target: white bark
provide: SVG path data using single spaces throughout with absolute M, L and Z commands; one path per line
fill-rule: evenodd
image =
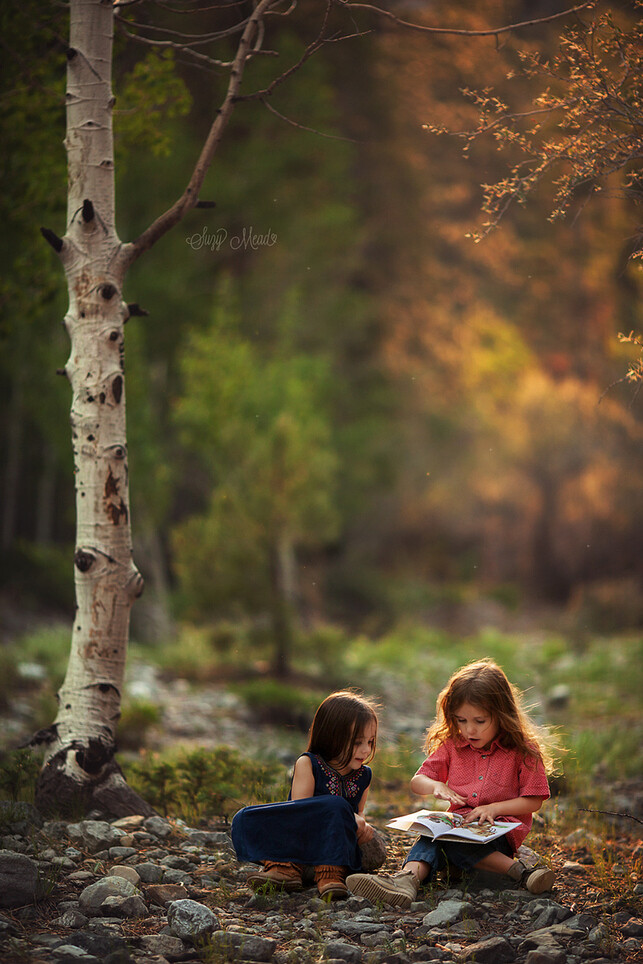
M 142 591 L 143 580 L 133 562 L 129 504 L 123 357 L 123 334 L 129 311 L 121 296 L 126 269 L 198 203 L 198 194 L 234 107 L 253 37 L 263 16 L 276 0 L 259 0 L 241 35 L 226 92 L 189 182 L 181 197 L 135 241 L 123 246 L 116 233 L 112 123 L 113 98 L 111 84 L 113 9 L 111 0 L 70 0 L 70 44 L 68 52 L 67 103 L 68 208 L 66 233 L 62 240 L 44 229 L 43 234 L 59 253 L 68 283 L 69 307 L 64 323 L 72 344 L 65 371 L 72 388 L 71 420 L 76 479 L 77 538 L 74 562 L 77 607 L 67 674 L 58 695 L 59 709 L 53 725 L 35 736 L 31 743 L 45 745 L 45 762 L 36 791 L 36 801 L 42 810 L 95 807 L 116 815 L 153 810 L 127 787 L 113 758 L 117 722 L 119 717 L 132 602 Z
M 40 794 L 87 795 L 87 787 L 107 778 L 116 768 L 112 760 L 119 715 L 132 601 L 142 590 L 142 580 L 133 562 L 129 504 L 123 357 L 123 327 L 129 312 L 121 296 L 123 278 L 117 257 L 121 244 L 115 229 L 115 208 L 111 80 L 113 17 L 111 3 L 101 0 L 71 0 L 67 84 L 67 113 L 68 199 L 67 228 L 60 253 L 68 284 L 69 306 L 64 323 L 72 344 L 65 371 L 72 388 L 71 422 L 76 484 L 77 536 L 74 560 L 77 607 L 67 674 L 58 695 L 59 711 L 49 734 Z

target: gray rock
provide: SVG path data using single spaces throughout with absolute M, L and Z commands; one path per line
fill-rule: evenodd
M 194 868 L 194 863 L 186 857 L 184 857 L 173 855 L 168 855 L 161 860 L 161 864 L 166 868 L 186 871 L 190 871 Z
M 79 964 L 100 964 L 99 958 L 83 949 L 74 945 L 68 944 L 60 944 L 51 951 L 56 964 L 75 964 L 76 961 Z
M 331 959 L 344 961 L 348 964 L 360 964 L 363 957 L 363 953 L 359 947 L 340 941 L 331 941 L 324 946 L 324 956 Z
M 172 831 L 172 826 L 168 821 L 158 816 L 150 816 L 144 822 L 144 827 L 147 832 L 155 836 L 155 837 L 163 839 L 171 835 Z
M 111 868 L 110 869 L 107 875 L 121 877 L 128 880 L 137 888 L 141 881 L 140 876 L 134 867 L 130 866 L 116 866 Z
M 119 829 L 113 827 L 105 821 L 95 820 L 86 820 L 68 825 L 68 834 L 70 839 L 82 849 L 87 849 L 90 853 L 97 854 L 104 849 L 108 851 L 110 847 L 118 845 L 118 842 L 123 834 Z
M 450 899 L 441 901 L 438 905 L 436 909 L 427 914 L 423 919 L 423 925 L 429 927 L 443 927 L 454 923 L 464 917 L 469 917 L 474 916 L 474 905 L 467 901 Z
M 56 926 L 73 929 L 78 929 L 84 927 L 89 919 L 78 910 L 71 909 L 66 911 L 58 918 L 53 921 Z
M 505 964 L 505 962 L 513 962 L 516 958 L 516 954 L 510 943 L 504 937 L 498 936 L 493 936 L 480 941 L 475 944 L 468 947 L 462 952 L 461 959 L 464 962 L 476 962 L 476 964 Z
M 103 914 L 103 905 L 108 897 L 124 897 L 141 896 L 135 886 L 123 877 L 109 876 L 101 879 L 85 888 L 81 893 L 79 899 L 80 910 L 88 916 L 98 916 Z
M 385 925 L 380 922 L 371 922 L 364 920 L 360 920 L 349 918 L 337 918 L 334 922 L 334 929 L 347 936 L 358 936 L 380 932 L 386 929 Z
M 595 927 L 598 922 L 596 917 L 588 913 L 583 913 L 572 916 L 570 912 L 567 917 L 562 919 L 565 923 L 567 927 L 588 933 Z
M 569 960 L 566 951 L 562 948 L 537 948 L 529 951 L 525 960 L 525 964 L 566 964 Z
M 168 922 L 172 934 L 180 939 L 193 943 L 211 934 L 220 926 L 220 922 L 213 912 L 205 905 L 190 899 L 181 899 L 171 903 L 168 908 Z
M 186 948 L 184 942 L 177 937 L 167 934 L 156 934 L 141 937 L 138 942 L 140 949 L 149 954 L 159 955 L 166 958 L 167 960 L 171 960 L 182 957 L 185 953 Z
M 135 856 L 137 852 L 135 848 L 123 846 L 114 846 L 109 848 L 109 857 L 112 859 L 117 859 L 124 860 L 129 858 Z
M 127 945 L 124 939 L 118 935 L 103 932 L 99 933 L 92 932 L 88 930 L 80 930 L 66 937 L 66 943 L 80 948 L 97 957 L 103 959 L 116 952 L 127 952 Z
M 34 860 L 23 854 L 5 850 L 0 850 L 0 907 L 6 908 L 17 907 L 35 902 L 42 894 L 42 888 L 40 883 L 38 867 Z
M 142 882 L 152 884 L 157 883 L 161 883 L 163 879 L 164 869 L 155 863 L 147 862 L 142 863 L 133 865 Z
M 558 914 L 556 908 L 552 907 L 544 907 L 535 919 L 532 926 L 536 929 L 547 927 L 559 922 Z
M 210 941 L 215 954 L 221 954 L 224 960 L 236 960 L 260 962 L 269 962 L 274 955 L 277 945 L 276 941 L 268 938 L 257 937 L 251 934 L 229 931 L 217 930 L 212 935 Z
M 135 894 L 130 896 L 125 896 L 113 895 L 106 897 L 101 907 L 101 912 L 122 918 L 138 918 L 147 916 L 149 912 L 147 907 L 141 897 Z
M 168 884 L 180 884 L 189 885 L 193 883 L 193 878 L 185 871 L 173 869 L 168 869 L 163 874 L 163 883 Z
M 223 847 L 232 849 L 232 843 L 230 835 L 225 832 L 211 832 L 196 830 L 189 832 L 189 845 L 195 845 L 203 847 L 209 847 L 218 848 Z
M 621 927 L 621 931 L 625 937 L 643 937 L 643 921 L 642 919 L 631 917 L 626 924 Z

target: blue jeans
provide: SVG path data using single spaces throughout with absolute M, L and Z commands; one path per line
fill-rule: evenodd
M 436 871 L 445 869 L 449 863 L 462 870 L 469 871 L 483 858 L 495 852 L 500 852 L 512 858 L 514 854 L 505 836 L 499 838 L 495 841 L 484 844 L 459 843 L 451 841 L 440 842 L 424 836 L 419 836 L 405 859 L 405 864 L 409 861 L 422 861 L 429 865 L 428 881 L 432 879 Z

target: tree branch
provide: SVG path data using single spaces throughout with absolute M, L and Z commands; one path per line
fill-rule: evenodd
M 599 810 L 584 808 L 579 808 L 579 812 L 595 813 L 605 815 L 611 815 L 619 817 L 631 819 L 642 824 L 643 824 L 643 820 L 628 812 L 619 812 Z
M 383 17 L 402 27 L 430 34 L 481 37 L 495 36 L 522 28 L 535 26 L 557 20 L 585 9 L 591 9 L 594 5 L 594 0 L 589 1 L 549 16 L 516 23 L 501 27 L 484 30 L 469 30 L 453 28 L 445 28 L 426 26 L 403 20 L 391 12 L 372 4 L 357 2 L 353 0 L 333 0 L 337 5 L 350 10 L 362 9 Z
M 274 0 L 260 0 L 247 23 L 239 43 L 231 71 L 226 95 L 210 130 L 189 182 L 183 194 L 167 211 L 158 218 L 133 242 L 122 246 L 118 258 L 121 269 L 126 270 L 130 265 L 182 219 L 189 210 L 197 205 L 199 192 L 233 110 L 242 80 L 253 36 L 258 33 L 261 19 Z

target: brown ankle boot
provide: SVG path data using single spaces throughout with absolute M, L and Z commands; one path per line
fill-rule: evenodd
M 348 897 L 348 890 L 345 883 L 346 875 L 345 867 L 329 865 L 321 865 L 315 867 L 314 878 L 318 888 L 319 895 L 331 899 L 341 899 Z
M 266 885 L 272 885 L 288 892 L 302 890 L 302 871 L 300 865 L 293 863 L 282 863 L 265 861 L 263 865 L 263 870 L 250 874 L 247 879 L 247 883 L 256 890 Z

